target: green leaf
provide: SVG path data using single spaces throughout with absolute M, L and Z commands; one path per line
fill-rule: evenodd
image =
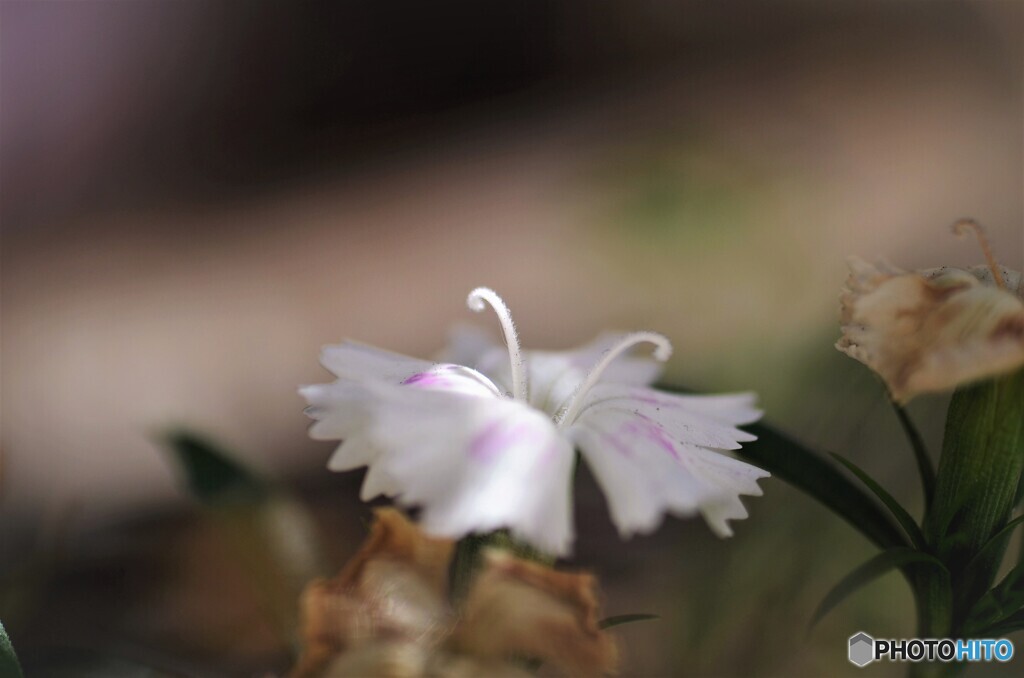
M 1 621 L 0 623 L 0 675 L 4 678 L 22 678 L 23 675 L 15 652 L 12 644 Z
M 1020 515 L 1009 522 L 987 542 L 979 549 L 977 553 L 968 563 L 964 570 L 965 574 L 965 578 L 971 578 L 975 573 L 975 568 L 980 567 L 985 567 L 992 557 L 1000 555 L 1005 548 L 1005 543 L 1011 535 L 1012 531 L 1024 523 L 1024 515 Z
M 1024 630 L 1024 611 L 1019 611 L 991 625 L 970 634 L 976 637 L 998 637 L 1005 636 L 1017 631 Z
M 908 540 L 884 510 L 867 494 L 825 459 L 783 434 L 764 424 L 757 424 L 745 428 L 759 437 L 756 442 L 746 444 L 736 453 L 747 461 L 762 468 L 806 493 L 856 528 L 867 538 L 882 549 L 909 545 Z
M 833 452 L 832 457 L 842 464 L 861 480 L 890 511 L 903 528 L 915 548 L 922 551 L 926 549 L 925 539 L 921 530 L 910 514 L 883 488 L 866 473 L 852 462 Z
M 876 555 L 854 570 L 840 581 L 824 598 L 813 615 L 811 623 L 812 627 L 847 597 L 869 583 L 895 569 L 918 563 L 926 563 L 934 566 L 942 572 L 947 572 L 940 561 L 925 553 L 906 547 L 896 547 Z
M 898 419 L 907 437 L 913 451 L 922 483 L 926 510 L 931 505 L 935 491 L 936 475 L 934 465 L 920 434 L 903 407 L 893 402 L 893 406 Z
M 971 611 L 966 627 L 970 629 L 981 627 L 996 625 L 1024 608 L 1024 563 L 1011 570 L 995 587 L 980 598 Z
M 626 624 L 661 619 L 657 614 L 625 614 L 608 617 L 602 620 L 598 624 L 599 628 L 603 630 Z
M 232 455 L 209 440 L 191 431 L 179 429 L 170 431 L 163 436 L 164 443 L 172 453 L 179 468 L 183 473 L 185 483 L 191 493 L 202 502 L 208 504 L 231 503 L 258 503 L 267 499 L 271 493 L 271 487 L 267 481 L 239 462 L 233 459 Z

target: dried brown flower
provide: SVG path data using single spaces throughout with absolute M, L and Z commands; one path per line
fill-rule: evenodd
M 469 654 L 485 657 L 500 657 L 514 655 L 539 658 L 552 663 L 571 675 L 592 675 L 601 671 L 609 671 L 617 664 L 617 648 L 611 636 L 601 631 L 598 626 L 597 582 L 591 575 L 559 572 L 540 564 L 519 559 L 499 551 L 487 552 L 485 568 L 475 580 L 466 602 L 462 621 L 456 631 L 456 642 Z
M 334 579 L 316 579 L 308 585 L 301 598 L 302 630 L 304 649 L 302 660 L 293 672 L 293 676 L 317 676 L 335 654 L 388 639 L 411 639 L 428 644 L 435 643 L 449 633 L 453 620 L 447 601 L 447 570 L 454 542 L 426 537 L 397 510 L 381 509 L 377 513 L 371 533 L 358 552 Z
M 836 345 L 839 350 L 864 363 L 882 378 L 896 402 L 903 403 L 920 393 L 950 390 L 961 384 L 1009 372 L 1024 364 L 1024 284 L 1020 273 L 994 265 L 961 269 L 949 267 L 909 272 L 886 265 L 873 265 L 856 258 L 850 258 L 851 273 L 841 296 L 841 322 L 843 335 Z
M 591 575 L 562 572 L 497 551 L 489 551 L 460 611 L 452 610 L 447 597 L 447 573 L 453 550 L 452 541 L 428 538 L 396 509 L 381 509 L 365 544 L 335 579 L 312 581 L 302 596 L 304 653 L 290 677 L 303 678 L 368 675 L 383 676 L 439 676 L 450 678 L 485 675 L 512 678 L 530 676 L 521 663 L 525 658 L 542 660 L 573 676 L 601 675 L 615 671 L 618 650 L 612 637 L 598 628 L 597 582 Z

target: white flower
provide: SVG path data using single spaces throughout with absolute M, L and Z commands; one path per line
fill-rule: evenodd
M 421 524 L 428 533 L 452 538 L 503 528 L 549 553 L 566 554 L 572 544 L 571 493 L 576 448 L 582 453 L 608 498 L 612 518 L 623 536 L 654 530 L 666 512 L 686 517 L 700 512 L 718 536 L 732 535 L 727 521 L 748 516 L 738 495 L 761 495 L 756 481 L 770 474 L 727 455 L 755 437 L 735 427 L 759 419 L 753 394 L 688 396 L 664 393 L 646 387 L 660 372 L 653 360 L 619 356 L 639 343 L 653 343 L 657 360 L 667 360 L 672 348 L 664 336 L 647 332 L 601 338 L 587 346 L 568 352 L 522 352 L 508 308 L 492 289 L 478 288 L 467 297 L 470 308 L 482 312 L 489 303 L 501 320 L 507 348 L 494 345 L 482 334 L 464 331 L 456 336 L 442 363 L 425 361 L 350 342 L 324 348 L 320 362 L 339 378 L 335 383 L 303 387 L 313 438 L 343 441 L 327 464 L 335 472 L 368 466 L 361 496 L 366 500 L 383 493 L 406 505 L 422 507 Z

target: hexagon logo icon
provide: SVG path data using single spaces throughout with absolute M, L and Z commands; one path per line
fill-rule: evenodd
M 874 660 L 874 639 L 862 631 L 849 638 L 849 652 L 848 657 L 850 662 L 859 667 L 863 667 L 870 663 Z

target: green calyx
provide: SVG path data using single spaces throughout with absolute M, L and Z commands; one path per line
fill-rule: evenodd
M 998 538 L 1001 543 L 994 545 L 990 542 L 1010 520 L 1024 468 L 1024 368 L 1014 373 L 958 389 L 953 396 L 947 415 L 943 448 L 936 480 L 935 495 L 924 525 L 925 535 L 935 554 L 949 567 L 956 593 L 953 616 L 960 619 L 991 584 L 1005 551 L 1008 536 Z

